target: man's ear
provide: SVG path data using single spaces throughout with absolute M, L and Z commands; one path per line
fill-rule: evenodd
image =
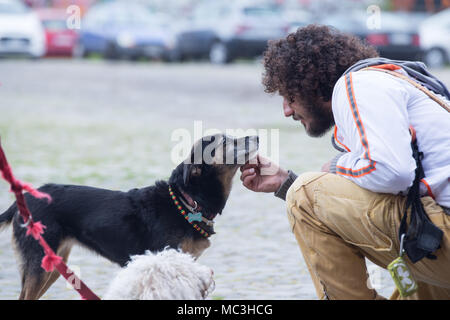
M 192 176 L 200 176 L 201 174 L 201 168 L 199 165 L 191 164 L 184 164 L 183 167 L 183 182 L 185 186 L 187 186 Z

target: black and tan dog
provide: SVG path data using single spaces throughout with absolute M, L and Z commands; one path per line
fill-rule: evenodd
M 53 250 L 66 261 L 73 244 L 79 244 L 122 266 L 126 264 L 132 255 L 144 254 L 147 249 L 153 252 L 159 251 L 166 247 L 178 248 L 197 257 L 210 245 L 208 237 L 214 233 L 213 220 L 217 214 L 222 212 L 230 192 L 233 177 L 239 166 L 255 156 L 258 148 L 258 138 L 255 136 L 236 139 L 221 134 L 202 138 L 194 145 L 188 158 L 174 169 L 168 181 L 158 181 L 152 186 L 123 192 L 76 185 L 47 184 L 38 189 L 52 196 L 52 201 L 49 205 L 46 200 L 38 200 L 27 194 L 26 200 L 35 221 L 41 221 L 46 227 L 44 237 Z M 13 243 L 19 258 L 22 283 L 21 299 L 39 299 L 60 275 L 56 272 L 46 273 L 40 266 L 44 253 L 37 241 L 25 234 L 26 229 L 21 226 L 22 222 L 15 203 L 0 216 L 0 226 L 13 222 Z

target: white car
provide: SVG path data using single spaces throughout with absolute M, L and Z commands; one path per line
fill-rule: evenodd
M 34 58 L 38 58 L 45 54 L 46 45 L 44 29 L 37 15 L 33 12 L 21 2 L 17 0 L 0 0 L 0 56 L 23 55 Z
M 425 51 L 425 62 L 430 67 L 441 67 L 450 61 L 450 8 L 449 8 L 424 20 L 419 29 L 421 45 Z

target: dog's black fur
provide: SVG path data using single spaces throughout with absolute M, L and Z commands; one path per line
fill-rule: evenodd
M 52 203 L 25 195 L 26 201 L 35 221 L 41 221 L 46 227 L 44 237 L 52 249 L 67 260 L 72 243 L 78 243 L 94 251 L 104 257 L 122 266 L 127 263 L 132 255 L 143 254 L 147 250 L 157 252 L 168 246 L 172 248 L 180 248 L 197 256 L 209 245 L 209 241 L 187 222 L 173 203 L 168 189 L 170 184 L 177 197 L 181 197 L 179 190 L 183 190 L 199 203 L 205 218 L 212 219 L 224 208 L 231 186 L 231 180 L 239 165 L 209 164 L 203 162 L 198 164 L 181 163 L 173 171 L 168 182 L 164 181 L 157 181 L 154 186 L 122 192 L 84 186 L 52 184 L 46 184 L 38 189 L 52 196 Z M 25 299 L 39 298 L 57 277 L 49 281 L 40 265 L 44 253 L 38 242 L 31 237 L 25 235 L 26 229 L 20 225 L 24 222 L 17 212 L 17 207 L 15 203 L 0 217 L 0 225 L 13 221 L 13 239 L 21 262 L 22 282 L 22 292 L 20 298 Z M 218 139 L 224 135 L 217 135 L 210 139 L 204 139 L 192 148 L 191 159 L 197 147 L 203 151 L 212 141 L 222 141 L 224 149 L 227 141 L 235 146 L 235 141 L 228 139 Z M 245 150 L 247 158 L 250 150 Z

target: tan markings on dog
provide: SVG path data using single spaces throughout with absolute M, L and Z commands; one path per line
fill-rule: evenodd
M 18 299 L 21 300 L 34 300 L 38 298 L 40 288 L 41 284 L 41 280 L 42 274 L 38 274 L 30 275 L 32 274 L 25 275 L 24 273 L 23 278 L 23 282 L 22 289 L 20 295 Z
M 182 241 L 179 247 L 183 252 L 191 254 L 195 259 L 199 259 L 198 258 L 203 252 L 206 249 L 210 246 L 210 241 L 207 239 L 199 239 L 195 240 L 190 238 Z
M 224 189 L 224 199 L 227 200 L 229 195 L 231 191 L 233 179 L 238 168 L 239 167 L 233 166 L 224 167 L 222 166 L 218 166 L 220 171 L 220 174 L 219 179 Z
M 33 274 L 22 274 L 22 280 L 23 284 L 21 294 L 20 292 L 19 300 L 35 300 L 39 299 L 58 278 L 60 276 L 59 272 L 55 270 L 49 273 L 40 270 L 41 272 Z M 74 241 L 70 239 L 64 239 L 58 248 L 57 255 L 61 256 L 64 262 L 67 263 L 70 252 L 73 245 Z

